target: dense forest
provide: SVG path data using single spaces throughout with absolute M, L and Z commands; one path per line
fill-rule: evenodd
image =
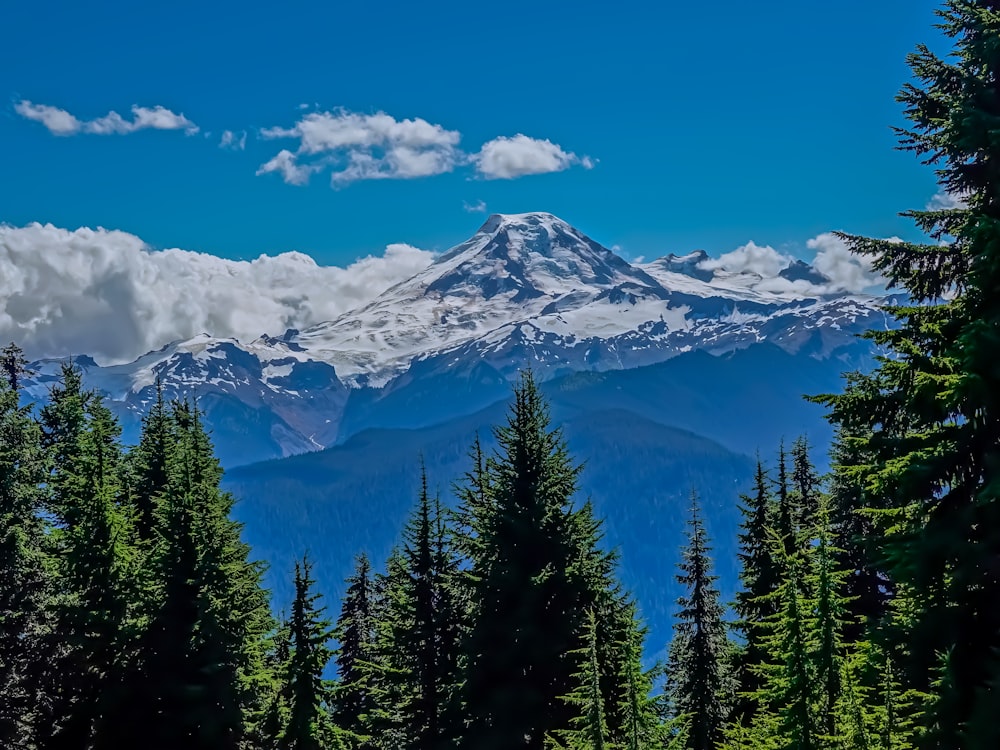
M 949 0 L 940 25 L 955 47 L 946 60 L 921 47 L 909 59 L 915 77 L 899 94 L 911 127 L 899 130 L 901 146 L 933 165 L 956 206 L 908 214 L 929 239 L 922 244 L 844 236 L 909 301 L 890 310 L 898 325 L 868 334 L 880 354 L 873 372 L 846 374 L 842 393 L 812 396 L 826 406 L 836 431 L 830 476 L 818 476 L 803 438 L 758 461 L 753 487 L 741 498 L 740 585 L 734 602 L 721 601 L 695 487 L 683 551 L 663 550 L 663 566 L 674 566 L 682 591 L 666 664 L 645 666 L 645 630 L 590 504 L 575 497 L 580 472 L 529 373 L 521 376 L 492 451 L 472 442 L 468 473 L 456 479 L 453 498 L 432 497 L 425 480 L 393 555 L 375 565 L 361 555 L 339 608 L 323 602 L 307 555 L 289 572 L 296 595 L 287 612 L 274 613 L 256 561 L 231 514 L 235 498 L 220 489 L 222 471 L 195 403 L 151 403 L 138 444 L 124 447 L 114 416 L 69 365 L 43 405 L 25 404 L 20 386 L 28 363 L 13 343 L 0 357 L 0 747 L 23 750 L 198 749 L 394 750 L 439 748 L 565 750 L 725 749 L 986 750 L 1000 745 L 1000 242 L 1000 0 Z

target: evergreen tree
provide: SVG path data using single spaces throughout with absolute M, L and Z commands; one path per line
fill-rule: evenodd
M 11 392 L 19 393 L 21 389 L 21 380 L 32 373 L 28 368 L 28 362 L 19 346 L 12 342 L 0 350 L 0 373 L 5 378 Z
M 143 417 L 139 443 L 130 454 L 131 482 L 132 486 L 131 501 L 135 511 L 135 530 L 139 541 L 153 542 L 153 532 L 156 522 L 157 506 L 168 485 L 169 462 L 177 440 L 174 428 L 174 423 L 164 399 L 162 384 L 157 378 L 156 387 L 156 398 L 149 410 Z
M 687 746 L 690 750 L 714 750 L 722 738 L 730 701 L 726 658 L 728 650 L 722 607 L 716 586 L 717 576 L 712 574 L 711 547 L 699 510 L 697 495 L 693 493 L 687 536 L 688 542 L 678 566 L 680 573 L 676 576 L 685 593 L 678 601 L 680 608 L 674 628 L 675 652 L 669 679 L 672 701 L 679 714 L 686 716 L 688 729 Z
M 802 436 L 794 441 L 791 452 L 792 464 L 790 504 L 792 508 L 794 527 L 797 533 L 808 537 L 809 531 L 813 529 L 817 521 L 817 515 L 821 501 L 821 482 L 809 454 L 809 445 L 806 437 Z
M 98 396 L 82 390 L 78 372 L 65 365 L 62 381 L 53 391 L 41 413 L 46 445 L 55 469 L 48 479 L 48 508 L 57 524 L 52 536 L 56 564 L 56 584 L 51 602 L 52 627 L 48 647 L 55 659 L 52 671 L 45 674 L 46 709 L 37 714 L 39 743 L 51 749 L 89 748 L 96 724 L 113 703 L 113 676 L 127 610 L 130 553 L 126 544 L 129 533 L 127 516 L 121 512 L 121 469 L 120 428 Z
M 835 558 L 837 567 L 846 572 L 844 592 L 847 607 L 844 637 L 846 643 L 856 643 L 865 639 L 881 627 L 888 617 L 894 588 L 884 569 L 884 562 L 880 550 L 881 535 L 877 532 L 876 521 L 870 508 L 870 498 L 865 495 L 861 480 L 854 468 L 863 463 L 853 457 L 840 432 L 836 438 L 831 452 L 833 467 L 829 501 L 831 530 L 836 540 Z
M 841 427 L 869 500 L 881 513 L 886 562 L 898 596 L 909 596 L 907 631 L 899 635 L 905 684 L 929 696 L 918 747 L 995 748 L 1000 694 L 995 688 L 1000 671 L 1000 501 L 1000 419 L 1000 374 L 995 365 L 1000 342 L 1000 249 L 1000 149 L 994 124 L 1000 117 L 1000 44 L 1000 5 L 994 0 L 948 0 L 940 12 L 940 27 L 954 44 L 953 54 L 944 60 L 922 45 L 908 58 L 915 81 L 904 86 L 899 96 L 911 125 L 899 133 L 902 147 L 936 165 L 941 187 L 961 198 L 958 207 L 907 213 L 933 241 L 925 244 L 844 237 L 853 251 L 871 258 L 873 266 L 906 294 L 907 300 L 889 309 L 900 325 L 869 334 L 886 352 L 873 374 L 855 377 L 843 394 L 822 399 L 832 407 L 832 421 Z
M 51 584 L 44 552 L 45 530 L 40 514 L 42 498 L 40 488 L 45 478 L 45 466 L 38 427 L 30 416 L 28 407 L 20 407 L 16 376 L 6 381 L 0 380 L 0 746 L 15 749 L 32 747 L 32 718 L 42 698 L 38 693 L 39 672 L 49 658 L 42 648 L 42 636 L 47 625 L 46 606 Z M 11 353 L 12 345 L 4 350 L 5 358 L 18 362 L 17 352 Z
M 622 656 L 617 677 L 619 683 L 622 687 L 616 713 L 620 721 L 620 727 L 609 732 L 621 750 L 659 750 L 663 748 L 678 749 L 683 747 L 685 738 L 678 723 L 663 724 L 659 709 L 659 701 L 652 695 L 655 669 L 645 669 L 642 663 L 643 647 L 646 631 L 639 622 L 635 604 L 629 601 L 628 614 L 631 624 L 622 642 L 617 644 Z
M 122 674 L 115 713 L 101 724 L 96 749 L 118 747 L 236 749 L 253 737 L 266 705 L 268 680 L 264 659 L 267 634 L 273 629 L 266 592 L 261 586 L 262 567 L 248 559 L 249 549 L 240 539 L 241 526 L 230 518 L 233 498 L 218 488 L 222 473 L 196 410 L 186 404 L 175 404 L 170 411 L 171 429 L 175 437 L 167 462 L 167 483 L 156 506 L 153 548 L 146 561 L 151 586 L 147 611 L 139 625 L 135 650 Z
M 472 615 L 464 647 L 466 663 L 464 697 L 469 726 L 463 746 L 483 750 L 543 747 L 546 736 L 569 727 L 573 709 L 559 698 L 571 691 L 579 665 L 577 651 L 581 645 L 584 612 L 596 604 L 604 581 L 594 574 L 605 567 L 607 555 L 598 550 L 590 504 L 575 509 L 572 503 L 580 468 L 572 464 L 559 429 L 550 430 L 548 411 L 530 373 L 519 380 L 506 424 L 496 429 L 497 453 L 473 472 L 472 482 L 463 495 L 469 520 L 470 584 Z
M 811 601 L 812 617 L 807 622 L 812 630 L 811 645 L 816 697 L 815 718 L 818 732 L 830 738 L 837 736 L 837 713 L 842 707 L 841 696 L 844 685 L 842 680 L 845 667 L 845 652 L 843 644 L 843 633 L 846 604 L 843 594 L 846 572 L 838 569 L 829 518 L 829 510 L 825 498 L 820 498 L 813 520 L 813 531 L 810 535 L 817 541 L 808 551 L 809 571 L 805 587 L 813 593 Z M 856 709 L 855 705 L 849 704 L 851 711 Z
M 311 578 L 311 565 L 305 557 L 301 563 L 297 562 L 295 568 L 295 597 L 288 625 L 290 647 L 284 677 L 288 687 L 288 718 L 278 746 L 284 750 L 322 750 L 321 740 L 326 736 L 328 688 L 323 673 L 333 652 L 327 645 L 331 637 L 330 622 L 322 618 L 324 608 L 316 606 L 320 595 L 312 592 L 315 581 Z
M 752 494 L 742 496 L 740 509 L 743 519 L 739 535 L 740 589 L 737 593 L 734 607 L 738 620 L 737 626 L 744 642 L 736 655 L 736 677 L 738 681 L 739 695 L 734 708 L 734 715 L 737 720 L 750 717 L 755 708 L 754 696 L 761 687 L 759 675 L 754 667 L 764 662 L 767 654 L 761 638 L 765 622 L 775 614 L 776 608 L 772 595 L 780 583 L 778 565 L 774 558 L 769 535 L 775 523 L 776 502 L 772 494 L 772 483 L 758 455 Z
M 548 739 L 551 746 L 560 750 L 610 750 L 609 734 L 604 712 L 604 700 L 600 683 L 601 679 L 597 643 L 597 627 L 593 610 L 588 610 L 585 622 L 584 636 L 586 645 L 577 651 L 580 657 L 581 669 L 574 675 L 577 685 L 563 700 L 575 709 L 575 715 L 571 722 L 573 728 L 556 730 Z
M 334 633 L 338 646 L 334 653 L 339 678 L 332 697 L 333 717 L 337 726 L 360 737 L 369 738 L 362 747 L 373 747 L 370 740 L 371 724 L 377 707 L 374 700 L 372 670 L 375 660 L 376 624 L 373 617 L 374 606 L 370 564 L 366 555 L 362 554 L 357 557 L 354 574 L 346 580 L 348 585 Z
M 437 499 L 432 500 L 428 491 L 426 471 L 422 469 L 420 493 L 416 510 L 404 528 L 402 549 L 396 565 L 390 565 L 391 594 L 388 600 L 388 617 L 389 641 L 382 661 L 386 665 L 385 680 L 397 682 L 396 693 L 400 697 L 395 708 L 400 714 L 402 735 L 408 747 L 421 750 L 450 746 L 459 734 L 461 721 L 458 706 L 460 626 L 461 611 L 455 586 L 459 565 L 458 559 L 451 546 L 443 512 Z

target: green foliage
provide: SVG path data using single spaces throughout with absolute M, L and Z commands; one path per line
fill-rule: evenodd
M 327 704 L 329 688 L 322 675 L 333 653 L 327 644 L 331 637 L 330 622 L 323 618 L 324 608 L 316 606 L 320 595 L 313 592 L 312 588 L 315 582 L 311 577 L 311 566 L 307 558 L 303 558 L 301 564 L 297 563 L 295 570 L 295 596 L 288 624 L 289 653 L 282 676 L 287 687 L 283 692 L 287 695 L 288 705 L 287 719 L 278 746 L 283 750 L 321 750 L 321 743 L 327 732 Z
M 366 555 L 360 554 L 357 558 L 354 574 L 347 580 L 348 586 L 334 633 L 338 646 L 334 654 L 339 678 L 332 697 L 333 715 L 336 724 L 341 728 L 366 739 L 363 748 L 373 747 L 370 741 L 371 727 L 376 713 L 374 668 L 376 663 L 376 637 L 378 624 L 372 614 L 380 606 L 375 600 L 372 584 L 370 563 Z
M 41 697 L 38 692 L 39 666 L 48 658 L 40 639 L 48 624 L 47 600 L 50 595 L 52 582 L 45 552 L 45 529 L 39 513 L 42 501 L 41 485 L 46 474 L 39 427 L 31 418 L 28 409 L 18 405 L 18 392 L 8 382 L 0 381 L 0 746 L 11 748 L 26 748 L 31 738 L 33 718 Z M 22 358 L 8 347 L 4 352 L 5 358 L 16 363 Z
M 598 548 L 599 528 L 588 503 L 576 509 L 573 503 L 580 468 L 572 463 L 559 430 L 550 430 L 548 411 L 530 373 L 518 382 L 506 424 L 495 430 L 498 449 L 489 459 L 479 455 L 466 487 L 461 492 L 466 539 L 462 544 L 471 559 L 466 581 L 471 601 L 470 623 L 463 643 L 465 674 L 463 695 L 469 726 L 463 746 L 483 749 L 542 748 L 546 737 L 569 728 L 574 712 L 559 698 L 573 690 L 586 610 L 597 605 L 607 585 L 605 574 L 612 559 Z
M 903 685 L 927 695 L 917 747 L 995 748 L 995 736 L 983 730 L 985 719 L 1000 707 L 995 689 L 1000 668 L 994 656 L 1000 648 L 1000 507 L 1000 403 L 1000 373 L 995 365 L 1000 344 L 1000 193 L 1000 146 L 995 137 L 1000 114 L 996 72 L 1000 64 L 1000 7 L 992 0 L 948 0 L 940 12 L 940 27 L 954 46 L 948 58 L 941 58 L 922 45 L 908 59 L 914 77 L 899 94 L 910 127 L 898 130 L 901 146 L 936 166 L 941 187 L 962 198 L 959 207 L 907 213 L 932 240 L 925 244 L 844 237 L 854 252 L 870 257 L 874 267 L 908 298 L 890 309 L 899 326 L 869 334 L 886 352 L 873 374 L 852 376 L 843 394 L 824 397 L 852 463 L 848 470 L 860 481 L 866 500 L 877 513 L 885 563 L 899 597 L 907 597 L 906 620 L 894 622 L 889 641 L 899 654 Z
M 688 543 L 682 554 L 677 580 L 684 588 L 685 593 L 678 601 L 680 607 L 675 628 L 672 657 L 668 675 L 668 687 L 672 704 L 677 714 L 687 718 L 687 747 L 691 750 L 713 750 L 721 740 L 732 698 L 728 659 L 729 647 L 718 590 L 715 584 L 718 577 L 712 574 L 711 547 L 700 513 L 697 495 L 693 494 L 688 530 Z

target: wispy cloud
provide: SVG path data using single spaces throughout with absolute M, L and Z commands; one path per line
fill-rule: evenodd
M 590 157 L 579 157 L 546 139 L 535 139 L 522 134 L 518 134 L 512 137 L 498 137 L 484 144 L 478 154 L 473 156 L 473 161 L 479 174 L 488 179 L 512 179 L 525 176 L 563 171 L 576 164 L 588 169 L 592 168 L 594 164 Z
M 115 134 L 122 135 L 146 129 L 165 130 L 182 130 L 189 135 L 199 132 L 199 127 L 182 114 L 176 113 L 162 106 L 144 107 L 136 105 L 131 108 L 132 119 L 126 119 L 114 110 L 101 117 L 90 120 L 82 120 L 65 110 L 49 105 L 34 103 L 28 100 L 21 100 L 14 105 L 15 111 L 24 118 L 41 123 L 45 127 L 54 135 L 67 136 L 82 134 L 110 135 Z
M 105 362 L 124 362 L 171 341 L 205 332 L 251 340 L 264 333 L 279 334 L 289 327 L 300 328 L 326 321 L 367 302 L 386 289 L 427 267 L 435 254 L 404 244 L 389 245 L 381 255 L 366 256 L 345 267 L 320 266 L 309 256 L 295 252 L 261 256 L 252 261 L 231 261 L 208 254 L 176 249 L 153 251 L 137 236 L 123 232 L 83 228 L 72 231 L 38 223 L 18 228 L 0 224 L 0 341 L 23 341 L 31 356 L 60 356 L 86 352 Z
M 293 150 L 285 148 L 259 168 L 257 174 L 280 173 L 287 184 L 304 185 L 313 173 L 329 170 L 331 186 L 339 187 L 361 180 L 386 179 L 414 179 L 449 173 L 463 166 L 471 166 L 479 176 L 489 179 L 510 179 L 530 175 L 561 171 L 575 165 L 592 168 L 595 162 L 587 156 L 580 157 L 547 140 L 536 139 L 520 134 L 510 137 L 499 137 L 487 142 L 477 153 L 466 153 L 459 148 L 461 132 L 418 118 L 399 120 L 385 113 L 361 114 L 340 109 L 331 111 L 315 111 L 306 113 L 291 127 L 266 128 L 259 133 L 262 139 L 296 139 L 299 145 Z
M 926 205 L 925 209 L 929 211 L 961 208 L 963 209 L 968 207 L 967 201 L 968 195 L 961 193 L 956 193 L 941 189 L 934 195 Z
M 230 130 L 223 131 L 219 145 L 222 148 L 237 151 L 241 151 L 245 150 L 247 139 L 247 132 L 244 130 L 237 133 Z
M 468 213 L 485 213 L 487 210 L 487 205 L 483 200 L 479 200 L 471 204 L 467 202 L 463 201 L 463 209 Z

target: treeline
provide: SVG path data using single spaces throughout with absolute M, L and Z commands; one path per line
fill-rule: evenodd
M 116 422 L 97 394 L 82 389 L 79 372 L 68 366 L 38 412 L 18 402 L 25 361 L 14 345 L 3 351 L 0 390 L 0 626 L 0 746 L 15 748 L 213 748 L 354 748 L 361 749 L 558 747 L 659 748 L 683 743 L 683 723 L 667 721 L 653 693 L 654 675 L 642 667 L 643 632 L 634 603 L 615 578 L 615 556 L 600 545 L 600 525 L 588 504 L 574 505 L 578 472 L 530 376 L 518 383 L 507 423 L 495 430 L 499 448 L 488 456 L 474 445 L 471 470 L 457 486 L 458 507 L 449 511 L 423 486 L 398 548 L 378 573 L 360 556 L 335 622 L 325 613 L 306 558 L 294 570 L 295 598 L 288 613 L 273 618 L 262 582 L 263 565 L 253 561 L 230 514 L 234 499 L 218 488 L 222 473 L 195 407 L 182 402 L 151 404 L 137 446 L 122 447 Z M 338 679 L 325 679 L 332 661 Z

